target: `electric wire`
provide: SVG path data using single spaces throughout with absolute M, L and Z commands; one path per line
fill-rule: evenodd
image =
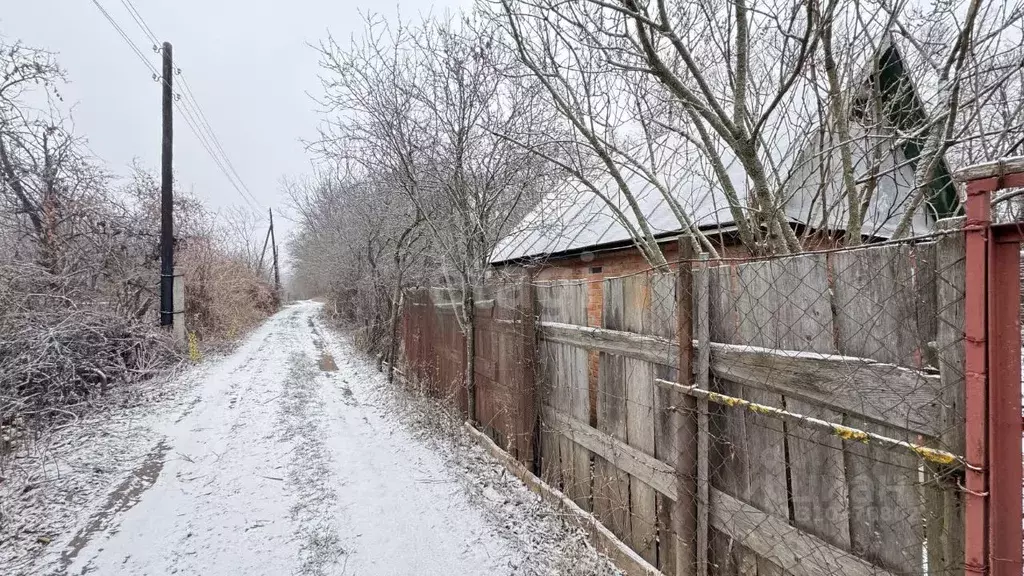
M 245 203 L 253 210 L 258 210 L 259 201 L 249 192 L 243 181 L 234 168 L 222 146 L 198 107 L 198 103 L 188 89 L 189 97 L 184 98 L 184 105 L 176 98 L 173 103 L 200 144 Z M 153 74 L 155 80 L 167 84 L 165 80 L 154 65 L 149 61 L 116 20 L 97 0 L 91 1 L 134 53 Z M 136 22 L 146 35 L 158 45 L 156 37 L 133 5 L 129 10 Z M 127 8 L 131 1 L 121 0 Z M 201 130 L 204 121 L 207 131 Z M 203 122 L 198 118 L 201 113 L 203 117 Z M 220 151 L 220 155 L 214 152 L 215 148 Z

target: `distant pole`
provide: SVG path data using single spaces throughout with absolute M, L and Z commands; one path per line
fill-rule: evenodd
M 265 241 L 261 253 L 257 270 L 262 275 L 262 266 L 264 261 L 266 249 L 269 243 L 271 233 L 269 228 L 265 237 Z
M 162 47 L 163 65 L 162 86 L 163 90 L 162 107 L 163 128 L 162 133 L 161 184 L 161 230 L 160 241 L 161 271 L 160 294 L 161 326 L 172 326 L 174 321 L 173 285 L 174 281 L 173 238 L 173 199 L 172 190 L 173 186 L 172 157 L 173 130 L 172 121 L 173 94 L 172 87 L 173 71 L 172 48 L 170 43 L 165 42 Z
M 270 219 L 270 236 L 272 249 L 272 253 L 274 273 L 275 292 L 280 293 L 280 288 L 279 268 L 278 259 L 278 252 L 276 246 L 276 240 L 274 234 L 274 230 L 272 209 L 268 208 Z

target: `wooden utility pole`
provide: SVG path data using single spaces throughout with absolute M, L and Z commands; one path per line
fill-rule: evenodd
M 280 292 L 279 263 L 278 265 L 278 254 L 274 232 L 273 218 L 272 209 L 268 208 L 270 220 L 270 226 L 269 231 L 272 249 L 272 253 L 274 273 L 274 278 L 275 292 L 279 294 Z
M 257 272 L 262 276 L 262 266 L 264 261 L 266 249 L 268 245 L 270 238 L 270 228 L 264 238 L 265 239 L 258 265 Z
M 170 43 L 165 42 L 162 47 L 163 65 L 162 86 L 163 90 L 162 107 L 163 128 L 162 133 L 161 184 L 161 221 L 160 250 L 161 260 L 160 303 L 161 326 L 168 327 L 174 325 L 174 306 L 173 289 L 174 285 L 173 234 L 173 197 L 172 193 L 173 181 L 172 161 L 173 127 L 173 94 L 172 87 L 173 71 L 172 48 Z

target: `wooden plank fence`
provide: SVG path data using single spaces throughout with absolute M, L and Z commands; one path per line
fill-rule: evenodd
M 484 289 L 477 294 L 477 414 L 489 436 L 544 480 L 594 517 L 650 564 L 667 575 L 742 576 L 845 574 L 963 574 L 961 497 L 957 486 L 963 450 L 963 235 L 949 235 L 932 242 L 905 243 L 746 262 L 696 262 L 685 274 L 651 272 L 603 280 L 601 326 L 587 326 L 588 285 L 584 282 L 535 283 Z M 426 315 L 415 307 L 431 307 L 420 298 L 407 299 L 404 349 L 415 374 L 430 378 L 420 359 L 458 341 L 441 338 L 431 350 L 414 332 L 437 328 L 445 314 Z M 596 383 L 588 377 L 588 354 L 599 354 Z M 681 379 L 677 369 L 681 364 L 693 375 Z
M 474 319 L 476 327 L 475 368 L 476 420 L 495 443 L 521 462 L 532 463 L 534 459 L 534 448 L 537 423 L 534 360 L 536 340 L 532 287 L 526 282 L 491 284 L 480 288 L 475 295 L 475 312 Z

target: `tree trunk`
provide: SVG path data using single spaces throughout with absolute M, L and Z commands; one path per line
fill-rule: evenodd
M 476 423 L 475 373 L 475 350 L 476 346 L 475 329 L 475 307 L 472 286 L 465 286 L 463 294 L 463 306 L 465 349 L 466 356 L 464 378 L 467 395 L 467 406 L 468 418 L 471 422 Z
M 393 383 L 393 377 L 397 360 L 398 342 L 398 326 L 401 315 L 402 304 L 404 299 L 404 295 L 401 289 L 401 280 L 395 285 L 395 294 L 392 307 L 390 323 L 390 338 L 388 356 L 388 369 L 387 378 L 389 383 Z

